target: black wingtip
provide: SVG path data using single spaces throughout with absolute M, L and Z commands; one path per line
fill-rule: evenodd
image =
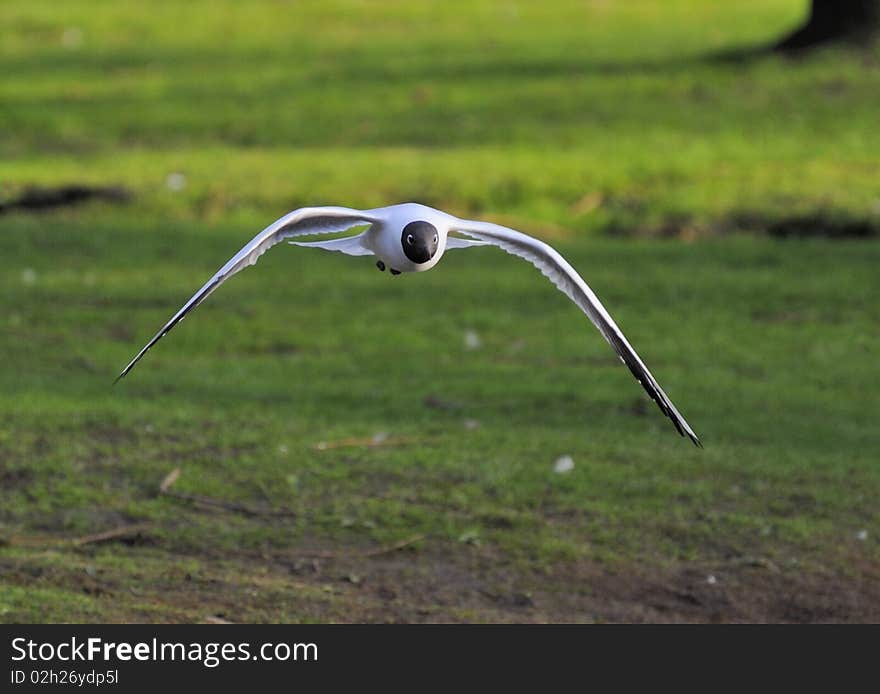
M 698 436 L 687 426 L 682 426 L 682 423 L 670 415 L 667 415 L 674 425 L 681 437 L 687 438 L 697 447 L 702 449 L 704 447 Z
M 663 413 L 673 424 L 680 436 L 687 438 L 697 447 L 702 449 L 704 447 L 699 438 L 672 404 L 665 396 L 661 397 L 662 391 L 657 390 L 655 391 L 648 391 L 652 398 L 660 408 Z
M 688 438 L 697 447 L 702 449 L 704 447 L 701 441 L 694 431 L 690 427 L 680 414 L 675 411 L 676 416 L 673 416 L 672 411 L 668 412 L 664 412 L 672 422 L 681 436 Z
M 665 413 L 673 423 L 680 435 L 689 439 L 697 447 L 701 449 L 704 447 L 700 439 L 690 428 L 685 421 L 681 417 L 681 421 L 670 413 Z
M 128 375 L 128 374 L 146 350 L 144 350 L 122 370 L 113 382 L 114 386 L 121 380 Z

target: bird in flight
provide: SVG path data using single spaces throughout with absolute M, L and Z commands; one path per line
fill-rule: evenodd
M 357 227 L 367 227 L 358 235 L 322 241 L 288 241 L 294 245 L 318 248 L 354 256 L 375 256 L 377 269 L 396 275 L 406 272 L 421 272 L 433 268 L 447 250 L 486 245 L 493 245 L 530 262 L 585 313 L 660 409 L 672 422 L 679 433 L 701 447 L 700 440 L 654 378 L 595 294 L 572 266 L 551 246 L 524 233 L 493 223 L 461 219 L 436 209 L 415 203 L 405 203 L 369 210 L 359 210 L 335 206 L 299 208 L 278 219 L 258 234 L 213 275 L 170 319 L 124 368 L 116 380 L 122 379 L 153 346 L 225 281 L 243 269 L 255 264 L 261 255 L 280 242 L 298 237 L 342 232 Z

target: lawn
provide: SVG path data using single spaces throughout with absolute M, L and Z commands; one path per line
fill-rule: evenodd
M 15 2 L 0 6 L 0 23 L 10 28 L 0 48 L 0 284 L 0 355 L 0 621 L 880 621 L 879 427 L 880 155 L 880 53 L 828 51 L 795 61 L 753 51 L 798 22 L 803 2 L 644 2 L 192 3 Z M 281 246 L 219 290 L 114 387 L 116 373 L 191 293 L 259 229 L 291 208 L 315 204 L 377 206 L 410 199 L 521 228 L 554 244 L 585 276 L 706 446 L 701 451 L 679 437 L 582 314 L 530 266 L 493 248 L 451 252 L 433 272 L 392 278 L 365 259 Z M 31 187 L 116 186 L 126 198 L 34 211 L 15 204 Z M 564 455 L 575 464 L 567 473 L 553 468 Z

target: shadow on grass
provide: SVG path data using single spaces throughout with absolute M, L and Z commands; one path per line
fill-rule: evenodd
M 764 235 L 774 238 L 823 238 L 831 240 L 844 240 L 880 238 L 880 216 L 858 216 L 842 210 L 819 210 L 782 216 L 769 212 L 746 210 L 736 211 L 718 220 L 702 221 L 685 214 L 668 217 L 658 222 L 643 225 L 622 223 L 619 219 L 612 219 L 603 229 L 606 235 L 615 237 L 683 239 L 687 240 L 740 233 L 750 233 Z
M 0 214 L 16 211 L 23 212 L 40 212 L 58 208 L 80 205 L 92 201 L 100 201 L 116 203 L 124 203 L 131 200 L 132 196 L 130 191 L 121 185 L 103 186 L 91 186 L 83 184 L 68 184 L 54 187 L 26 187 L 18 196 L 6 201 L 0 201 Z

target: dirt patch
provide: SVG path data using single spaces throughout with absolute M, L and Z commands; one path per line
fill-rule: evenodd
M 25 188 L 18 196 L 6 201 L 0 201 L 0 214 L 15 211 L 38 212 L 60 207 L 72 206 L 95 200 L 117 203 L 128 202 L 132 197 L 130 191 L 121 186 L 91 186 L 83 184 L 69 184 L 55 187 L 39 187 L 33 186 Z
M 46 587 L 86 593 L 99 601 L 93 608 L 108 620 L 144 619 L 143 604 L 152 604 L 150 620 L 193 621 L 216 618 L 234 622 L 276 621 L 363 622 L 576 622 L 775 622 L 880 622 L 880 566 L 854 558 L 846 575 L 820 570 L 783 569 L 768 561 L 734 561 L 709 564 L 686 562 L 660 567 L 643 564 L 611 567 L 589 561 L 561 562 L 547 569 L 510 560 L 493 548 L 429 540 L 375 556 L 364 556 L 365 548 L 333 548 L 333 556 L 316 557 L 317 547 L 271 550 L 234 557 L 174 556 L 171 564 L 160 543 L 147 547 L 121 542 L 115 545 L 113 562 L 105 565 L 96 546 L 70 550 L 66 560 L 41 567 L 42 555 L 5 564 L 3 571 L 5 583 Z M 134 573 L 120 570 L 118 561 L 138 567 Z M 197 565 L 196 573 L 174 566 Z M 129 605 L 124 598 L 137 596 Z
M 9 490 L 25 487 L 31 483 L 35 477 L 34 473 L 31 469 L 23 467 L 10 467 L 0 464 L 0 487 Z
M 739 563 L 717 566 L 681 564 L 666 568 L 637 567 L 612 569 L 588 562 L 561 564 L 546 572 L 505 566 L 504 559 L 478 551 L 439 553 L 419 558 L 400 556 L 380 557 L 356 565 L 341 561 L 326 564 L 321 571 L 343 576 L 357 570 L 359 581 L 345 590 L 357 594 L 359 611 L 346 616 L 346 621 L 477 621 L 538 622 L 874 622 L 880 619 L 880 582 L 876 566 L 859 578 L 792 571 L 786 573 L 771 565 Z

